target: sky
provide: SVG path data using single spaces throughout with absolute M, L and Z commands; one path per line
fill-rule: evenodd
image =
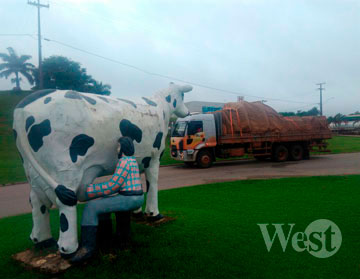
M 112 85 L 112 96 L 129 98 L 137 96 L 150 96 L 158 90 L 166 88 L 171 81 L 181 84 L 187 82 L 195 84 L 192 92 L 186 94 L 185 101 L 203 101 L 226 102 L 236 101 L 237 96 L 244 96 L 247 101 L 263 100 L 278 111 L 308 110 L 315 106 L 319 107 L 319 92 L 316 83 L 325 82 L 323 94 L 323 112 L 328 116 L 338 113 L 347 114 L 360 110 L 360 0 L 192 0 L 120 0 L 41 0 L 41 3 L 50 5 L 49 9 L 41 8 L 41 19 L 42 37 L 52 41 L 42 41 L 44 58 L 54 55 L 62 55 L 80 63 L 97 80 Z M 13 47 L 18 53 L 31 55 L 33 64 L 38 66 L 37 41 L 37 8 L 27 4 L 27 0 L 0 0 L 0 52 L 7 52 L 6 47 Z M 153 75 L 79 51 L 75 47 L 153 73 L 172 77 L 168 79 Z M 0 79 L 0 91 L 13 88 L 9 79 Z M 30 34 L 34 36 L 4 36 L 4 34 Z M 30 86 L 24 81 L 21 86 L 25 89 Z

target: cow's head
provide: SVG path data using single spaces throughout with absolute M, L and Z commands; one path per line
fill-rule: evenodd
M 186 116 L 189 114 L 189 110 L 187 108 L 184 103 L 184 93 L 188 92 L 192 90 L 192 86 L 188 85 L 177 85 L 171 82 L 169 88 L 169 93 L 166 97 L 167 102 L 169 103 L 173 110 L 173 113 L 177 116 L 181 118 Z

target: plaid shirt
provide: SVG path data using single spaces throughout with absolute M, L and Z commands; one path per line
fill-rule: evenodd
M 139 169 L 136 159 L 132 156 L 123 156 L 119 161 L 116 167 L 116 171 L 115 172 L 110 180 L 102 183 L 92 184 L 88 185 L 86 189 L 86 195 L 90 198 L 100 197 L 113 194 L 118 192 L 124 195 L 131 195 L 142 194 L 142 189 L 141 180 L 140 176 Z

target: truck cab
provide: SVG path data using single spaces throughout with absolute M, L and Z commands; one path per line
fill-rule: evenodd
M 197 162 L 199 166 L 208 167 L 215 158 L 211 151 L 217 144 L 216 135 L 216 130 L 214 116 L 213 114 L 198 114 L 196 115 L 191 115 L 177 120 L 175 125 L 172 130 L 170 142 L 171 148 L 171 157 L 177 160 L 184 161 L 188 166 Z

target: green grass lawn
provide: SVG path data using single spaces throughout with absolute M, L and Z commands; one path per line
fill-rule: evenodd
M 330 149 L 333 154 L 343 153 L 360 152 L 360 137 L 342 136 L 336 136 L 329 140 L 329 144 L 328 149 Z
M 26 179 L 24 171 L 21 160 L 16 147 L 12 131 L 13 111 L 18 102 L 29 94 L 29 92 L 22 92 L 18 93 L 10 92 L 0 92 L 0 159 L 0 184 L 11 183 L 9 182 L 25 181 Z
M 360 261 L 359 256 L 360 240 L 359 233 L 360 229 L 359 216 L 360 176 L 289 178 L 283 179 L 238 181 L 159 191 L 160 212 L 175 217 L 175 221 L 156 227 L 133 224 L 133 244 L 129 251 L 116 251 L 116 257 L 112 262 L 107 255 L 102 255 L 85 268 L 79 267 L 71 269 L 58 278 L 189 278 L 360 278 Z M 343 240 L 341 248 L 334 256 L 324 259 L 315 258 L 305 251 L 300 253 L 293 251 L 290 242 L 285 252 L 281 250 L 280 244 L 277 239 L 269 253 L 266 248 L 257 223 L 295 223 L 294 232 L 303 231 L 312 221 L 323 218 L 331 220 L 337 224 L 342 233 Z M 26 271 L 10 259 L 11 255 L 31 246 L 28 236 L 31 230 L 31 214 L 0 219 L 0 264 L 1 278 L 49 278 L 34 272 Z M 58 211 L 51 210 L 52 228 L 56 237 L 58 229 Z

